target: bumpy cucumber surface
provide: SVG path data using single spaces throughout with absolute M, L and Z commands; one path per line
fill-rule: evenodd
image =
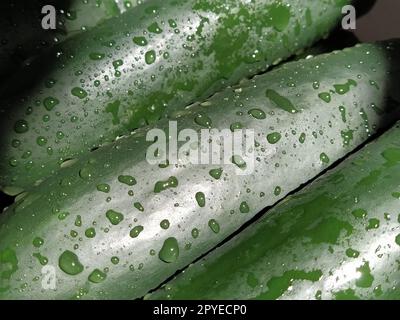
M 400 216 L 399 212 L 400 192 L 400 124 L 391 130 L 295 195 L 291 196 L 268 212 L 257 223 L 253 224 L 231 240 L 191 266 L 161 289 L 147 298 L 152 299 L 356 299 L 400 299 Z
M 385 110 L 387 99 L 399 91 L 390 92 L 390 76 L 398 77 L 400 69 L 394 59 L 400 52 L 400 44 L 387 42 L 382 44 L 367 44 L 310 59 L 286 64 L 279 68 L 215 95 L 202 104 L 196 104 L 176 115 L 178 130 L 191 128 L 198 131 L 210 127 L 218 129 L 241 128 L 254 130 L 255 141 L 242 147 L 254 150 L 254 171 L 247 175 L 237 174 L 251 167 L 250 160 L 245 163 L 235 156 L 229 164 L 189 164 L 182 153 L 177 164 L 171 163 L 166 166 L 150 165 L 146 157 L 153 152 L 149 147 L 155 145 L 144 138 L 152 127 L 139 129 L 132 135 L 118 140 L 83 157 L 73 164 L 69 162 L 51 178 L 44 183 L 17 198 L 17 202 L 0 216 L 0 252 L 3 283 L 0 290 L 0 298 L 134 298 L 142 296 L 219 243 L 263 209 L 274 204 L 289 192 L 305 183 L 366 140 L 372 134 L 398 116 L 399 110 Z M 44 290 L 41 273 L 44 266 L 53 268 L 56 279 L 56 290 Z M 169 134 L 169 121 L 163 118 L 156 127 Z M 205 149 L 191 141 L 190 153 L 195 154 L 195 147 Z
M 153 123 L 169 111 L 183 108 L 189 103 L 202 100 L 224 87 L 236 83 L 243 78 L 260 72 L 281 59 L 290 56 L 300 49 L 308 46 L 325 35 L 335 26 L 341 15 L 341 7 L 349 0 L 295 0 L 278 2 L 271 0 L 206 0 L 156 0 L 143 4 L 114 19 L 109 20 L 98 27 L 56 47 L 46 55 L 31 64 L 26 72 L 18 74 L 8 82 L 10 86 L 3 87 L 3 94 L 17 91 L 16 95 L 2 104 L 0 151 L 2 155 L 0 166 L 0 186 L 8 193 L 16 193 L 53 174 L 65 160 L 73 158 L 146 124 Z M 22 85 L 28 88 L 20 94 Z
M 2 36 L 0 40 L 0 81 L 4 81 L 10 73 L 13 73 L 25 63 L 29 64 L 31 59 L 39 54 L 44 50 L 72 36 L 85 31 L 95 26 L 101 22 L 107 19 L 118 15 L 137 4 L 137 1 L 132 1 L 125 7 L 121 1 L 115 0 L 76 0 L 70 1 L 56 0 L 33 0 L 27 1 L 3 0 L 0 4 L 0 27 L 2 31 Z M 46 5 L 53 5 L 56 10 L 56 29 L 43 29 L 41 21 L 45 14 L 42 14 L 42 8 Z

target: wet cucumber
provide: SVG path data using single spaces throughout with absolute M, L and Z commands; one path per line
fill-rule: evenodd
M 250 158 L 236 154 L 225 163 L 195 165 L 187 162 L 182 152 L 178 162 L 169 157 L 169 165 L 150 165 L 147 158 L 159 147 L 144 138 L 156 128 L 173 136 L 169 121 L 165 118 L 153 126 L 140 129 L 133 134 L 84 156 L 76 162 L 71 161 L 44 183 L 17 197 L 17 201 L 0 216 L 0 266 L 2 281 L 0 298 L 27 298 L 134 298 L 142 296 L 219 243 L 262 210 L 274 204 L 288 193 L 305 183 L 362 143 L 379 129 L 392 122 L 400 110 L 385 108 L 390 97 L 397 99 L 398 89 L 391 90 L 390 77 L 398 77 L 400 70 L 398 58 L 400 50 L 400 42 L 386 42 L 381 44 L 367 44 L 337 52 L 291 63 L 217 94 L 201 104 L 195 104 L 176 115 L 178 129 L 192 129 L 198 132 L 209 127 L 228 131 L 241 128 L 254 131 L 255 140 L 242 145 L 247 150 L 254 150 L 254 169 Z M 56 280 L 56 290 L 43 290 L 42 271 L 44 266 L 53 270 Z M 208 138 L 200 147 L 193 139 L 190 144 L 190 154 L 195 156 L 196 150 L 204 150 L 210 142 Z
M 61 44 L 45 55 L 32 62 L 28 69 L 8 81 L 9 85 L 3 87 L 0 96 L 16 94 L 1 104 L 1 138 L 0 186 L 6 193 L 15 194 L 53 174 L 65 160 L 78 157 L 88 151 L 146 124 L 155 122 L 165 114 L 183 108 L 191 102 L 200 101 L 226 86 L 234 84 L 243 78 L 254 75 L 323 37 L 336 25 L 341 15 L 341 7 L 350 0 L 295 0 L 280 2 L 272 0 L 206 0 L 155 0 L 143 4 L 116 18 L 106 21 L 102 25 Z M 21 94 L 21 87 L 27 88 Z
M 400 216 L 399 212 L 400 192 L 400 123 L 397 126 L 301 191 L 289 197 L 268 212 L 257 222 L 251 225 L 231 240 L 191 266 L 158 291 L 147 297 L 151 299 L 272 299 L 400 299 Z
M 100 22 L 120 14 L 130 7 L 137 5 L 137 1 L 127 1 L 128 5 L 125 7 L 121 0 L 75 0 L 71 1 L 37 0 L 23 1 L 5 0 L 0 3 L 0 27 L 2 34 L 0 48 L 0 80 L 6 79 L 6 76 L 15 71 L 25 63 L 30 63 L 32 58 L 40 54 L 43 50 L 56 44 L 72 36 L 87 30 L 99 24 Z M 53 5 L 56 10 L 56 30 L 46 30 L 42 28 L 42 19 L 44 16 L 41 11 L 45 5 Z

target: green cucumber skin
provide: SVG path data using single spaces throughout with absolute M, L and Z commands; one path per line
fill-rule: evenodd
M 0 186 L 5 192 L 14 194 L 53 174 L 64 160 L 73 158 L 146 124 L 155 122 L 166 113 L 183 108 L 194 101 L 200 101 L 226 86 L 234 84 L 243 78 L 254 75 L 323 37 L 335 26 L 341 15 L 341 7 L 349 0 L 325 0 L 317 3 L 313 0 L 295 0 L 282 2 L 291 5 L 290 9 L 271 0 L 258 0 L 250 2 L 246 0 L 214 1 L 196 0 L 156 0 L 141 5 L 114 19 L 110 19 L 96 28 L 65 42 L 31 64 L 24 73 L 18 74 L 3 87 L 3 95 L 13 92 L 16 96 L 4 101 L 1 107 L 1 134 L 0 151 L 3 156 L 0 165 Z M 27 122 L 29 129 L 26 133 L 15 133 L 14 128 L 20 119 Z M 81 99 L 71 93 L 73 88 L 82 88 L 88 95 Z M 133 43 L 133 37 L 145 37 L 147 45 L 143 46 Z M 59 101 L 50 112 L 44 106 L 44 101 Z M 57 81 L 50 89 L 45 84 L 49 79 Z M 47 143 L 40 147 L 36 140 L 46 138 Z M 100 57 L 105 57 L 101 60 L 91 60 L 90 55 Z M 269 14 L 274 14 L 275 18 L 270 26 Z M 286 20 L 286 9 L 292 15 Z M 46 75 L 38 80 L 37 74 Z M 21 87 L 27 87 L 22 95 Z M 155 22 L 162 31 L 158 31 Z
M 400 247 L 399 183 L 400 179 L 400 123 L 394 128 L 295 195 L 289 197 L 269 211 L 258 221 L 225 244 L 191 266 L 159 290 L 146 298 L 150 299 L 311 299 L 400 299 L 400 271 L 399 267 Z M 352 215 L 363 210 L 366 214 Z M 379 228 L 369 228 L 376 225 L 379 220 Z
M 92 0 L 84 1 L 80 0 L 66 1 L 47 1 L 41 0 L 19 1 L 12 1 L 6 0 L 0 4 L 0 27 L 3 33 L 2 42 L 0 46 L 0 80 L 6 80 L 9 75 L 21 67 L 25 63 L 30 63 L 29 60 L 38 55 L 46 49 L 56 44 L 93 27 L 105 20 L 118 15 L 126 10 L 124 6 L 114 0 L 104 0 L 100 1 Z M 57 26 L 56 30 L 44 30 L 41 25 L 41 21 L 44 16 L 41 12 L 43 5 L 52 5 L 56 8 L 57 12 L 56 20 Z M 132 1 L 132 6 L 136 5 L 137 1 Z
M 141 297 L 222 241 L 264 208 L 274 204 L 288 193 L 305 183 L 362 143 L 377 130 L 392 122 L 399 113 L 399 109 L 378 113 L 368 107 L 372 101 L 384 109 L 386 99 L 393 94 L 385 84 L 388 80 L 388 69 L 395 78 L 400 70 L 394 59 L 400 51 L 399 42 L 378 44 L 366 44 L 338 52 L 286 64 L 279 68 L 215 95 L 205 103 L 194 105 L 176 115 L 179 129 L 190 128 L 198 130 L 203 129 L 193 121 L 199 112 L 205 113 L 212 121 L 212 128 L 229 129 L 232 123 L 240 122 L 244 128 L 253 129 L 258 143 L 254 171 L 252 175 L 237 175 L 235 165 L 170 165 L 166 168 L 148 164 L 145 155 L 151 143 L 145 141 L 146 132 L 153 126 L 137 130 L 134 134 L 120 139 L 83 157 L 75 163 L 62 169 L 44 183 L 17 198 L 17 202 L 0 215 L 0 255 L 15 256 L 13 273 L 4 275 L 0 295 L 4 299 L 22 299 L 32 297 L 39 299 L 83 298 L 124 299 Z M 41 281 L 31 281 L 37 276 L 41 277 L 41 266 L 33 253 L 39 253 L 48 259 L 48 264 L 57 269 L 57 291 L 42 290 Z M 59 257 L 66 249 L 75 252 L 85 269 L 79 275 L 69 276 L 58 268 Z M 165 240 L 171 237 L 176 237 L 180 251 L 178 259 L 172 263 L 166 263 L 157 258 Z M 323 102 L 317 95 L 358 75 L 357 84 L 345 95 L 333 94 L 331 103 Z M 291 113 L 279 108 L 266 97 L 267 90 L 275 90 L 291 101 L 300 112 Z M 107 279 L 101 283 L 95 284 L 88 282 L 88 275 L 95 269 L 109 268 Z M 153 192 L 157 182 L 166 180 L 170 177 L 176 177 L 179 186 L 158 193 Z M 109 209 L 122 213 L 125 218 L 119 225 L 112 225 L 105 215 Z M 118 181 L 120 175 L 132 175 L 138 184 L 128 186 Z M 256 119 L 247 113 L 254 108 L 260 108 L 266 115 L 266 119 Z M 341 132 L 349 129 L 353 130 L 353 139 L 344 147 Z M 266 136 L 275 131 L 281 132 L 281 139 L 275 144 L 270 144 Z M 198 206 L 195 196 L 197 192 L 204 192 L 206 203 L 204 207 Z M 142 232 L 135 238 L 130 238 L 130 230 L 136 226 L 144 226 Z M 218 180 L 211 177 L 209 170 L 223 168 L 223 174 Z M 220 227 L 219 233 L 214 233 L 208 225 L 210 219 L 216 220 Z M 85 238 L 85 230 L 93 226 L 98 234 L 93 238 Z M 32 242 L 35 237 L 41 237 L 45 243 L 39 248 L 33 247 Z M 369 120 L 369 131 L 365 127 L 365 119 L 358 114 L 363 108 Z M 168 120 L 164 119 L 157 124 L 157 128 L 168 130 Z M 339 105 L 346 105 L 346 122 L 342 120 Z M 167 230 L 160 228 L 160 221 L 169 219 L 170 226 Z M 98 191 L 97 187 L 106 184 L 110 187 L 108 193 Z M 323 152 L 330 158 L 330 164 L 323 163 L 320 158 Z M 247 213 L 238 210 L 245 200 L 249 208 Z M 109 260 L 114 256 L 119 257 L 120 263 L 114 266 Z M 79 214 L 82 218 L 82 227 L 73 224 Z M 195 240 L 191 234 L 194 228 L 199 229 L 199 235 Z M 317 90 L 313 88 L 313 81 L 319 81 L 321 87 Z M 66 212 L 70 214 L 62 221 L 57 216 Z M 10 267 L 10 263 L 4 258 L 1 267 Z M 372 76 L 381 90 L 370 84 Z M 303 132 L 306 136 L 304 143 L 298 141 Z M 279 195 L 274 192 L 278 185 L 282 189 Z M 80 234 L 75 238 L 70 235 L 72 230 Z M 137 210 L 140 206 L 134 203 L 140 203 L 145 211 Z M 184 248 L 191 243 L 191 249 Z

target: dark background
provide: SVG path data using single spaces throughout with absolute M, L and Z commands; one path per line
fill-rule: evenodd
M 375 5 L 371 11 L 364 16 L 359 18 L 357 22 L 357 28 L 355 33 L 361 42 L 383 40 L 393 38 L 400 38 L 400 0 L 377 0 Z

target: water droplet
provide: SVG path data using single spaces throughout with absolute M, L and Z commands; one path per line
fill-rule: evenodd
M 127 175 L 121 175 L 119 176 L 118 177 L 118 181 L 129 186 L 132 186 L 136 184 L 137 182 L 134 177 Z
M 36 239 L 33 239 L 32 243 L 34 247 L 38 248 L 42 246 L 44 244 L 44 240 L 42 238 L 38 237 L 34 238 Z
M 282 190 L 280 186 L 276 186 L 274 190 L 274 194 L 275 196 L 279 196 L 280 195 Z
M 170 20 L 169 18 L 168 23 L 171 28 L 177 28 L 177 24 L 175 20 L 171 19 Z
M 201 126 L 208 128 L 210 128 L 212 124 L 212 121 L 205 113 L 201 112 L 197 114 L 194 119 L 195 123 Z
M 135 226 L 130 232 L 130 237 L 132 238 L 136 238 L 144 229 L 144 227 L 140 225 L 139 226 Z
M 350 258 L 357 258 L 359 256 L 360 252 L 351 248 L 348 248 L 346 251 L 346 256 L 348 256 Z
M 257 108 L 249 110 L 248 114 L 255 118 L 256 119 L 260 120 L 265 119 L 266 119 L 266 116 L 265 112 L 260 109 L 255 109 Z
M 211 219 L 208 221 L 208 225 L 213 232 L 217 234 L 218 232 L 219 234 L 220 228 L 220 227 L 218 223 L 215 219 Z
M 106 183 L 100 183 L 102 184 L 98 184 L 96 188 L 97 188 L 97 190 L 101 192 L 108 193 L 110 192 L 110 185 L 109 185 Z
M 398 234 L 395 239 L 395 243 L 399 246 L 400 246 L 400 234 Z
M 326 92 L 323 92 L 319 94 L 318 97 L 322 100 L 327 103 L 330 103 L 331 101 L 331 97 L 330 93 Z
M 12 147 L 17 148 L 21 145 L 21 141 L 17 139 L 14 139 L 12 142 Z
M 85 234 L 86 237 L 90 238 L 94 238 L 96 236 L 96 232 L 94 228 L 93 227 L 89 227 L 91 228 L 86 229 Z
M 116 225 L 118 225 L 124 218 L 123 214 L 115 211 L 111 209 L 106 212 L 106 216 L 111 223 L 111 224 Z
M 318 90 L 320 86 L 320 83 L 318 81 L 314 81 L 312 87 L 313 85 L 313 89 Z
M 374 86 L 378 91 L 379 89 L 379 87 L 377 83 L 375 82 L 377 81 L 370 80 L 369 82 L 371 86 Z
M 170 224 L 169 220 L 165 219 L 160 222 L 160 227 L 163 229 L 168 229 L 170 225 Z
M 160 181 L 156 182 L 154 189 L 155 194 L 156 193 L 159 193 L 169 188 L 176 188 L 178 185 L 178 181 L 176 177 L 170 176 L 167 180 L 163 181 Z
M 25 133 L 29 130 L 29 126 L 27 121 L 23 120 L 17 120 L 14 126 L 14 130 L 15 132 L 20 134 Z
M 210 176 L 217 180 L 219 180 L 223 172 L 223 169 L 222 168 L 218 168 L 216 169 L 211 169 L 209 172 Z
M 84 89 L 78 87 L 74 87 L 71 91 L 71 94 L 74 96 L 78 97 L 79 99 L 83 99 L 87 97 L 88 94 L 87 93 Z
M 199 230 L 197 228 L 193 228 L 191 232 L 192 237 L 195 239 L 199 236 Z
M 89 58 L 92 60 L 102 60 L 105 56 L 105 54 L 96 52 L 91 53 L 89 54 Z
M 243 128 L 243 126 L 240 122 L 236 122 L 230 125 L 230 129 L 233 133 L 235 130 L 239 130 Z
M 45 146 L 47 143 L 47 139 L 45 137 L 41 136 L 39 136 L 36 140 L 37 144 L 40 146 Z
M 112 264 L 117 265 L 119 262 L 119 258 L 115 256 L 111 257 L 111 260 Z
M 339 110 L 341 114 L 341 115 L 342 120 L 345 124 L 347 120 L 346 119 L 346 110 L 344 106 L 339 106 Z
M 61 270 L 70 275 L 76 275 L 82 272 L 84 269 L 83 265 L 80 262 L 78 256 L 74 253 L 68 250 L 66 250 L 60 255 L 59 260 L 59 266 Z
M 330 160 L 328 156 L 324 153 L 321 153 L 320 155 L 320 159 L 322 163 L 327 164 L 331 161 Z
M 137 45 L 142 46 L 146 46 L 148 43 L 147 39 L 145 37 L 141 36 L 138 36 L 133 38 L 133 42 Z
M 244 159 L 240 156 L 238 155 L 234 155 L 231 160 L 233 164 L 234 164 L 238 167 L 240 168 L 244 168 L 246 167 L 246 163 Z
M 151 24 L 147 29 L 149 32 L 158 34 L 162 33 L 163 30 L 160 28 L 156 22 L 155 22 Z
M 195 196 L 197 202 L 200 207 L 204 207 L 205 205 L 206 199 L 205 201 L 205 196 L 203 192 L 197 192 Z
M 82 226 L 82 220 L 80 215 L 77 215 L 76 219 L 75 220 L 75 226 L 80 227 Z
M 349 92 L 352 85 L 353 86 L 357 86 L 357 83 L 353 80 L 349 79 L 347 83 L 343 84 L 338 84 L 334 85 L 335 90 L 337 94 L 343 95 Z
M 353 132 L 355 131 L 351 130 L 347 130 L 349 131 L 341 131 L 341 136 L 343 140 L 343 144 L 344 146 L 348 146 L 353 139 Z
M 119 67 L 123 65 L 123 61 L 122 59 L 118 59 L 114 61 L 113 60 L 112 64 L 114 68 L 114 69 L 118 69 Z
M 106 278 L 106 274 L 100 270 L 98 269 L 96 269 L 89 275 L 88 280 L 93 283 L 99 283 L 105 280 Z
M 66 219 L 70 214 L 69 212 L 60 212 L 58 215 L 58 219 L 61 220 L 61 221 Z
M 39 263 L 43 266 L 47 265 L 48 261 L 48 258 L 44 256 L 39 253 L 33 253 L 33 256 L 38 259 Z
M 368 225 L 366 226 L 366 230 L 377 229 L 379 228 L 380 224 L 380 223 L 379 219 L 373 218 L 372 218 L 368 220 Z
M 247 213 L 251 210 L 250 209 L 246 201 L 245 201 L 241 202 L 241 203 L 239 207 L 240 212 L 243 213 Z
M 156 54 L 154 50 L 150 50 L 145 53 L 145 62 L 150 65 L 154 63 L 156 59 Z
M 138 210 L 142 212 L 144 211 L 144 208 L 141 203 L 137 202 L 135 202 L 134 205 L 134 207 Z
M 177 239 L 173 237 L 170 237 L 165 240 L 161 249 L 159 253 L 159 258 L 163 261 L 167 263 L 171 263 L 176 261 L 178 259 L 179 255 L 179 247 Z
M 276 144 L 281 138 L 281 134 L 277 132 L 274 132 L 267 135 L 267 141 L 271 144 Z
M 16 167 L 18 164 L 18 160 L 14 158 L 11 158 L 9 161 L 9 165 L 12 167 Z
M 363 219 L 367 217 L 367 211 L 363 209 L 359 208 L 357 209 L 356 209 L 352 211 L 352 215 L 356 218 L 361 219 Z
M 47 97 L 43 100 L 43 104 L 45 108 L 49 111 L 51 111 L 55 106 L 59 104 L 59 100 L 57 98 L 51 97 Z
M 374 280 L 374 277 L 372 276 L 370 267 L 368 262 L 365 262 L 363 265 L 356 269 L 357 271 L 360 275 L 356 280 L 356 286 L 359 287 L 364 288 L 370 288 Z
M 56 81 L 53 79 L 48 79 L 45 81 L 45 85 L 47 88 L 51 88 L 55 85 Z
M 88 165 L 84 167 L 79 171 L 79 175 L 82 179 L 87 180 L 91 180 L 93 178 L 94 174 L 94 168 L 89 165 Z
M 301 133 L 300 138 L 299 136 L 299 141 L 302 145 L 305 141 L 306 139 L 306 134 L 305 133 Z
M 287 112 L 292 113 L 297 113 L 298 111 L 294 106 L 291 101 L 281 95 L 275 91 L 267 88 L 266 93 L 266 97 L 270 99 L 277 107 Z

